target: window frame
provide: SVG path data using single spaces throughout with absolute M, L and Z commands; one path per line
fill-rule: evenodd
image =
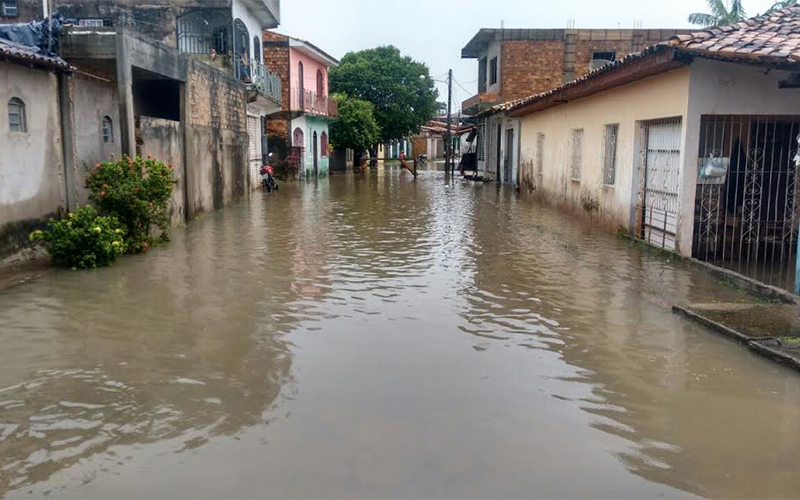
M 546 135 L 540 131 L 537 135 L 536 165 L 536 175 L 540 177 L 543 175 L 544 153 Z
M 0 14 L 4 17 L 14 18 L 19 17 L 19 4 L 18 0 L 0 0 Z M 8 12 L 13 9 L 13 14 Z
M 489 67 L 489 76 L 490 86 L 497 84 L 498 80 L 498 57 L 496 56 L 490 60 Z
M 322 131 L 320 135 L 320 157 L 329 157 L 329 142 L 328 135 L 326 131 Z
M 24 134 L 28 132 L 28 126 L 26 112 L 26 104 L 20 97 L 12 96 L 7 102 L 7 120 L 10 133 L 15 133 Z M 12 116 L 18 116 L 18 122 L 13 124 L 12 120 Z M 12 107 L 17 108 L 17 112 L 12 115 Z M 16 131 L 13 127 L 17 127 Z
M 620 123 L 610 123 L 603 126 L 603 145 L 602 158 L 603 162 L 602 173 L 603 177 L 602 182 L 604 186 L 614 187 L 616 183 L 616 172 L 618 160 L 619 124 Z M 609 152 L 609 147 L 613 147 L 613 151 Z M 610 144 L 609 140 L 613 141 Z
M 106 115 L 101 119 L 101 133 L 104 144 L 114 144 L 113 121 L 110 116 Z
M 584 130 L 583 128 L 579 128 L 571 130 L 571 135 L 570 169 L 570 179 L 574 182 L 581 182 L 582 178 L 582 162 L 583 154 Z

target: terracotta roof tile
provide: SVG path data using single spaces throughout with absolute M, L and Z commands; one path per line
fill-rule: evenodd
M 40 68 L 70 70 L 69 64 L 59 57 L 48 56 L 38 53 L 35 48 L 23 45 L 0 38 L 0 60 L 6 59 L 20 64 L 24 64 Z

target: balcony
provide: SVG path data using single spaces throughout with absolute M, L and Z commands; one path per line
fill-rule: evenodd
M 334 118 L 338 117 L 338 102 L 326 95 L 321 95 L 313 91 L 302 89 L 294 88 L 291 97 L 291 111 L 314 116 L 322 116 Z
M 498 94 L 494 93 L 480 93 L 462 102 L 462 113 L 469 115 L 473 115 L 488 108 L 493 106 L 498 103 Z
M 257 60 L 250 60 L 249 72 L 250 80 L 248 83 L 248 87 L 256 91 L 263 96 L 280 103 L 282 98 L 281 89 L 281 79 Z

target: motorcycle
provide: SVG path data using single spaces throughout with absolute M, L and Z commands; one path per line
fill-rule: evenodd
M 276 180 L 272 166 L 268 165 L 264 165 L 261 169 L 260 173 L 262 177 L 262 188 L 265 193 L 270 193 L 278 190 L 278 184 Z

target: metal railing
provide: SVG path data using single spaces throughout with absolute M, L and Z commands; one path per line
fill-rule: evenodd
M 320 116 L 338 117 L 338 102 L 326 95 L 321 95 L 313 91 L 296 88 L 292 91 L 291 106 L 291 111 L 302 111 L 303 113 Z
M 266 97 L 271 98 L 280 103 L 282 99 L 281 94 L 281 80 L 277 75 L 265 67 L 263 64 L 256 60 L 250 60 L 250 85 L 260 93 Z

